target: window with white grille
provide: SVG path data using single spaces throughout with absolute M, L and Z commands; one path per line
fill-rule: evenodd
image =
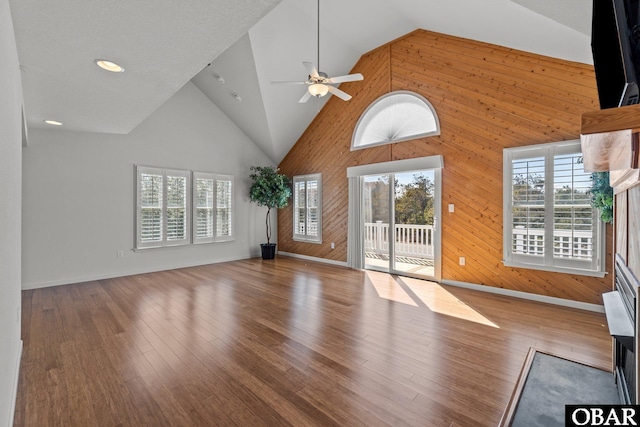
M 504 149 L 504 262 L 507 266 L 530 268 L 599 276 L 604 275 L 604 226 L 599 220 L 598 212 L 590 204 L 591 175 L 583 170 L 580 140 Z
M 189 171 L 164 169 L 138 166 L 136 174 L 137 178 L 137 195 L 136 248 L 145 248 L 184 245 L 188 243 L 189 237 L 188 233 L 190 216 L 189 207 L 190 198 L 189 193 L 190 186 Z
M 233 176 L 194 172 L 193 177 L 194 199 L 193 214 L 194 220 L 193 243 L 208 243 L 233 240 Z
M 234 176 L 139 166 L 136 166 L 137 207 L 136 222 L 136 248 L 147 248 L 183 245 L 190 243 L 208 243 L 233 240 Z M 193 226 L 190 224 L 193 217 Z
M 293 194 L 294 199 L 293 202 L 294 215 L 293 222 L 293 239 L 295 240 L 322 243 L 322 195 L 321 174 L 311 174 L 313 175 L 294 176 L 293 181 L 293 185 L 294 189 Z
M 199 173 L 194 173 L 194 228 L 193 243 L 202 243 L 213 242 L 214 234 L 214 187 L 215 179 L 207 174 Z

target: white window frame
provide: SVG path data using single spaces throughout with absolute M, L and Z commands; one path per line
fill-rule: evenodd
M 191 182 L 190 171 L 142 166 L 136 165 L 136 249 L 144 249 L 151 248 L 188 245 L 190 236 L 191 202 Z M 141 198 L 142 194 L 141 189 L 141 176 L 144 174 L 161 175 L 163 177 L 162 190 L 162 201 L 161 212 L 162 224 L 161 237 L 159 240 L 147 241 L 142 241 L 141 231 L 142 231 L 141 223 L 142 217 L 141 212 L 142 208 Z M 184 239 L 179 239 L 167 240 L 167 213 L 170 208 L 167 204 L 168 200 L 167 195 L 167 177 L 181 177 L 185 178 L 185 193 L 184 206 L 185 212 Z
M 226 175 L 202 172 L 193 172 L 193 181 L 192 185 L 193 191 L 192 201 L 193 199 L 192 212 L 193 221 L 192 238 L 193 244 L 201 244 L 219 242 L 231 241 L 235 240 L 234 226 L 235 224 L 234 218 L 235 212 L 235 190 L 234 177 L 230 175 Z M 212 232 L 211 236 L 202 237 L 198 237 L 197 222 L 197 212 L 201 207 L 197 206 L 197 180 L 211 180 L 213 184 L 211 198 L 212 208 L 211 223 L 210 225 Z M 229 225 L 228 224 L 229 234 L 225 235 L 221 234 L 218 225 L 218 212 L 219 208 L 218 203 L 219 202 L 217 188 L 219 182 L 231 182 L 231 196 L 229 202 L 230 206 L 226 207 L 230 210 Z
M 360 117 L 354 129 L 351 142 L 351 151 L 369 148 L 421 138 L 440 135 L 440 125 L 438 116 L 432 104 L 423 96 L 415 92 L 404 90 L 398 90 L 383 95 L 370 104 Z M 408 134 L 404 134 L 407 129 L 412 129 Z
M 559 142 L 504 149 L 503 154 L 503 253 L 505 266 L 523 268 L 598 277 L 604 277 L 606 248 L 605 225 L 600 221 L 598 209 L 593 209 L 592 213 L 593 229 L 592 237 L 593 241 L 592 247 L 593 255 L 591 261 L 554 257 L 553 243 L 554 219 L 554 191 L 546 191 L 554 188 L 554 157 L 558 155 L 574 154 L 581 153 L 581 147 L 580 140 Z M 543 256 L 512 253 L 513 228 L 513 204 L 512 200 L 513 184 L 513 160 L 543 157 L 545 162 L 544 223 L 544 235 Z
M 321 244 L 322 242 L 322 176 L 321 172 L 316 174 L 311 174 L 296 176 L 293 177 L 293 226 L 293 240 L 297 241 Z M 305 234 L 301 234 L 297 233 L 296 220 L 298 213 L 296 210 L 298 194 L 296 190 L 296 183 L 305 182 L 305 217 L 308 225 L 309 217 L 308 205 L 306 201 L 307 195 L 306 189 L 309 182 L 313 182 L 317 182 L 318 191 L 317 212 L 318 217 L 317 224 L 317 236 L 310 236 L 306 234 L 307 228 L 305 230 Z

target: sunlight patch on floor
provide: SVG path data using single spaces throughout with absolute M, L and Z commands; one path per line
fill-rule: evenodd
M 405 277 L 398 277 L 397 280 L 403 283 L 410 288 L 413 293 L 431 310 L 438 313 L 489 326 L 498 328 L 500 327 L 491 321 L 474 309 L 443 288 L 442 286 L 437 283 Z
M 366 271 L 367 277 L 380 298 L 416 307 L 424 306 L 434 312 L 488 326 L 498 328 L 499 326 L 462 301 L 435 282 L 405 277 L 393 276 L 387 273 L 372 271 Z
M 386 273 L 371 271 L 366 271 L 366 274 L 377 293 L 379 297 L 385 299 L 400 303 L 406 304 L 417 307 L 418 305 L 408 293 L 396 282 L 392 276 Z

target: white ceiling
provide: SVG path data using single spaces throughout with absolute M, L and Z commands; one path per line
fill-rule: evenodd
M 52 119 L 64 122 L 64 129 L 97 132 L 128 133 L 174 94 L 207 64 L 234 43 L 281 0 L 192 0 L 188 2 L 144 0 L 123 1 L 107 0 L 9 0 L 22 72 L 27 122 L 30 127 L 44 127 L 43 119 Z M 117 62 L 125 68 L 125 73 L 110 73 L 98 68 L 93 60 L 104 58 Z
M 276 163 L 282 159 L 313 119 L 328 97 L 298 104 L 306 86 L 270 84 L 278 80 L 304 80 L 308 77 L 301 61 L 317 62 L 317 0 L 193 0 L 189 2 L 138 0 L 131 2 L 71 0 L 10 0 L 22 72 L 27 119 L 30 127 L 44 127 L 43 120 L 51 118 L 64 122 L 64 129 L 95 132 L 128 133 L 191 79 L 226 114 Z M 321 0 L 320 23 L 320 69 L 331 76 L 348 74 L 362 54 L 418 28 L 449 34 L 584 63 L 592 63 L 590 44 L 591 0 L 393 0 Z M 92 61 L 99 58 L 107 58 L 121 63 L 126 69 L 125 73 L 111 74 L 98 69 Z M 222 76 L 223 84 L 215 76 Z

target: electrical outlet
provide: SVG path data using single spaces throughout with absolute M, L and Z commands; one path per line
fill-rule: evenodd
M 449 204 L 448 207 L 448 211 L 451 213 L 453 213 L 455 210 L 454 204 Z
M 123 256 L 123 250 L 118 250 L 117 253 L 117 258 L 122 258 Z
M 335 243 L 333 242 L 332 241 L 330 245 L 331 249 L 335 249 Z
M 459 257 L 459 265 L 463 266 L 466 265 L 466 261 L 465 257 Z

